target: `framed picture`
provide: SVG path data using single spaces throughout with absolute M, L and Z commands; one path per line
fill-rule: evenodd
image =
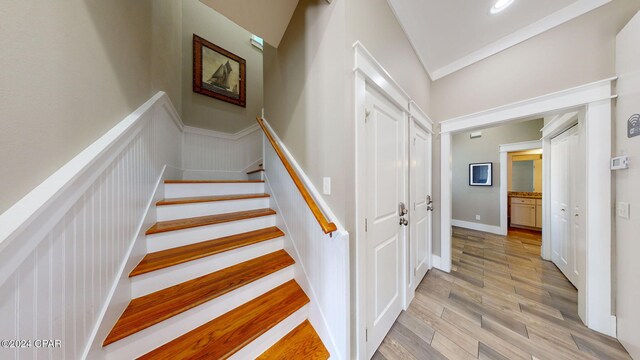
M 486 163 L 477 163 L 469 164 L 469 186 L 492 186 L 492 162 L 488 162 Z
M 197 93 L 212 97 L 220 100 L 235 104 L 242 107 L 246 107 L 246 61 L 238 56 L 194 34 L 193 37 L 193 91 Z

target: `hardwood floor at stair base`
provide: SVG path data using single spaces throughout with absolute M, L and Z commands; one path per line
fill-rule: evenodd
M 132 300 L 105 340 L 103 345 L 107 345 L 160 322 L 234 290 L 251 282 L 292 265 L 295 261 L 282 249 L 277 252 L 239 264 L 205 276 L 188 281 L 143 297 Z
M 249 343 L 307 304 L 310 300 L 295 281 L 290 281 L 259 297 L 205 324 L 143 356 L 139 359 L 226 359 L 238 351 L 245 345 Z
M 307 319 L 256 359 L 261 360 L 277 359 L 286 360 L 305 359 L 312 360 L 320 359 L 324 360 L 329 358 L 329 353 L 313 327 Z
M 151 235 L 161 233 L 187 229 L 191 228 L 224 223 L 271 215 L 275 215 L 275 211 L 268 208 L 244 211 L 221 214 L 196 217 L 176 220 L 158 222 L 146 231 L 146 235 Z
M 156 252 L 173 248 L 197 243 L 209 240 L 213 238 L 219 238 L 275 226 L 277 221 L 274 215 L 260 217 L 199 227 L 151 235 L 146 237 L 147 247 L 147 252 Z
M 140 297 L 190 280 L 196 277 L 202 276 L 262 256 L 284 249 L 284 238 L 277 238 L 225 252 L 154 271 L 131 278 L 131 289 L 133 298 Z
M 284 233 L 276 227 L 270 227 L 249 232 L 246 232 L 186 246 L 174 248 L 163 251 L 147 254 L 143 259 L 129 275 L 131 277 L 186 262 L 257 243 L 268 240 L 284 236 Z
M 216 215 L 235 212 L 251 210 L 256 210 L 269 207 L 270 203 L 268 197 L 260 197 L 256 198 L 250 198 L 226 201 L 202 202 L 180 204 L 163 206 L 157 206 L 157 221 L 166 221 L 212 215 Z
M 452 270 L 450 274 L 432 268 L 417 288 L 413 302 L 397 321 L 374 357 L 390 360 L 419 357 L 414 349 L 418 346 L 425 351 L 436 351 L 451 358 L 508 359 L 617 359 L 630 359 L 617 340 L 590 330 L 580 322 L 577 312 L 577 292 L 554 265 L 540 258 L 540 235 L 511 230 L 506 237 L 458 228 L 453 228 Z M 425 337 L 424 327 L 400 328 L 408 316 L 435 331 L 433 338 Z
M 145 354 L 222 315 L 260 296 L 285 283 L 294 279 L 295 272 L 293 267 L 288 267 L 205 303 L 118 341 L 109 345 L 105 349 L 108 355 L 106 360 L 134 359 Z

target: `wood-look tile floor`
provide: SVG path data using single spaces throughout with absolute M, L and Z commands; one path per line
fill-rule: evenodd
M 407 311 L 403 311 L 376 353 L 373 359 L 544 359 L 631 359 L 616 339 L 594 332 L 582 324 L 577 313 L 577 291 L 554 265 L 540 258 L 540 234 L 532 232 L 513 230 L 506 237 L 457 228 L 453 229 L 453 265 L 450 275 L 435 269 L 430 271 L 417 289 L 414 300 Z

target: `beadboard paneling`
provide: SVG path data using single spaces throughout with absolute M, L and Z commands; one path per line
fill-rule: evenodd
M 44 209 L 47 218 L 32 222 L 30 226 L 38 226 L 41 237 L 35 238 L 29 228 L 17 235 L 2 252 L 24 253 L 24 247 L 31 243 L 36 245 L 0 286 L 0 339 L 60 339 L 62 348 L 13 350 L 0 347 L 0 358 L 5 359 L 80 359 L 88 348 L 92 333 L 96 330 L 110 293 L 127 258 L 127 254 L 138 234 L 149 202 L 165 165 L 179 167 L 181 159 L 181 130 L 174 121 L 175 116 L 166 94 L 155 95 L 150 106 L 133 114 L 136 118 L 126 130 L 114 140 L 114 146 L 99 154 L 91 166 L 98 164 L 98 170 L 85 168 L 59 196 L 73 201 L 65 201 L 63 205 Z
M 246 173 L 247 169 L 257 168 L 257 164 L 262 157 L 262 135 L 258 127 L 252 127 L 249 131 L 245 131 L 236 136 L 198 129 L 186 128 L 183 137 L 183 166 L 185 179 L 198 179 L 210 177 L 229 179 L 247 179 Z
M 276 153 L 267 140 L 264 150 L 265 181 L 268 191 L 271 195 L 272 206 L 277 212 L 277 224 L 285 233 L 285 249 L 296 261 L 296 279 L 311 299 L 309 319 L 331 353 L 334 359 L 348 359 L 349 327 L 349 254 L 348 250 L 349 234 L 343 230 L 335 231 L 332 237 L 324 233 Z M 312 184 L 307 183 L 308 188 Z

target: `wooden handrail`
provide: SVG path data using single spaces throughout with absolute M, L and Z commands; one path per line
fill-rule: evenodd
M 286 169 L 314 216 L 318 222 L 325 234 L 331 234 L 338 229 L 333 222 L 329 222 L 297 174 L 270 132 L 264 123 L 264 119 L 257 117 L 257 121 Z

